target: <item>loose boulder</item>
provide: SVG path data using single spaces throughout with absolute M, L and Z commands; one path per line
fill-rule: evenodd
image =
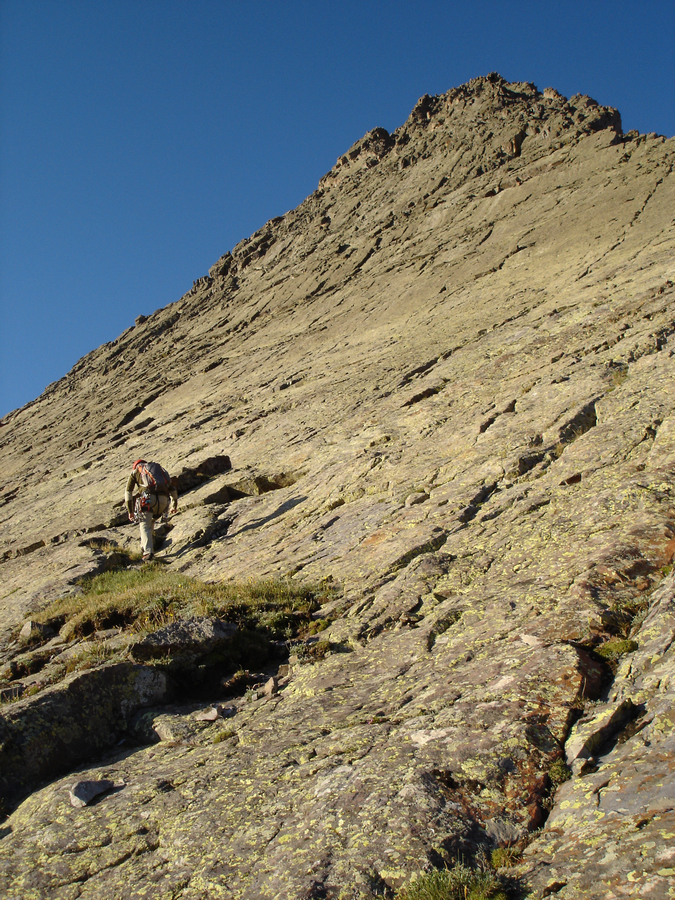
M 97 797 L 111 790 L 114 786 L 114 782 L 107 779 L 102 779 L 98 780 L 88 780 L 76 782 L 69 790 L 69 797 L 72 806 L 76 808 L 82 808 L 90 803 Z
M 225 647 L 237 630 L 236 624 L 224 622 L 216 618 L 204 617 L 197 617 L 174 622 L 148 635 L 129 648 L 134 659 L 141 660 L 156 659 L 162 657 L 197 657 Z

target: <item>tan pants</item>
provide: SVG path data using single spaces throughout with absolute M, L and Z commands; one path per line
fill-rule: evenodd
M 154 544 L 153 529 L 155 520 L 161 517 L 168 508 L 171 499 L 165 495 L 153 495 L 149 496 L 150 509 L 139 512 L 141 547 L 143 555 L 154 553 Z

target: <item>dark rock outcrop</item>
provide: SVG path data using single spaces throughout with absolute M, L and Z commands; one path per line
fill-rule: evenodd
M 123 735 L 136 712 L 144 706 L 151 706 L 168 699 L 167 677 L 158 671 L 138 665 L 119 663 L 75 674 L 67 678 L 60 684 L 46 689 L 38 695 L 20 700 L 4 709 L 0 722 L 0 795 L 10 801 L 41 782 L 72 769 L 113 746 Z
M 133 658 L 139 661 L 173 656 L 197 658 L 214 651 L 220 650 L 227 646 L 237 629 L 237 625 L 206 617 L 199 617 L 174 622 L 148 634 L 130 646 L 129 651 Z

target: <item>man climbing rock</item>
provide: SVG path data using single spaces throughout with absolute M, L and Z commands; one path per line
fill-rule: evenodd
M 152 560 L 154 553 L 154 538 L 153 534 L 154 522 L 166 512 L 171 499 L 170 515 L 177 511 L 177 494 L 176 479 L 172 479 L 160 464 L 139 459 L 134 463 L 127 484 L 125 494 L 125 502 L 130 521 L 140 523 L 141 548 L 144 561 Z M 139 493 L 134 496 L 134 489 L 138 487 Z

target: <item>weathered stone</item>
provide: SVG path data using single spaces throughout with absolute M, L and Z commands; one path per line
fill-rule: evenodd
M 227 645 L 236 631 L 236 625 L 207 617 L 202 617 L 176 621 L 147 635 L 128 649 L 136 660 L 144 660 L 167 656 L 203 655 Z
M 184 467 L 177 476 L 178 490 L 182 493 L 189 491 L 200 485 L 206 481 L 231 470 L 232 468 L 230 457 L 226 455 L 215 455 L 204 460 L 195 466 L 188 467 Z
M 78 641 L 67 647 L 59 653 L 51 656 L 53 662 L 58 664 L 61 663 L 66 663 L 79 658 L 84 657 L 93 651 L 99 644 L 95 641 L 88 641 Z
M 38 640 L 43 640 L 49 637 L 53 636 L 53 631 L 48 626 L 28 619 L 24 624 L 19 634 L 19 640 L 25 643 L 31 643 Z
M 194 720 L 201 722 L 213 722 L 220 718 L 230 718 L 236 714 L 237 708 L 233 706 L 228 706 L 221 704 L 209 707 L 194 714 Z
M 519 829 L 507 820 L 492 819 L 486 821 L 486 833 L 494 842 L 499 847 L 504 847 L 515 846 L 522 835 Z
M 200 721 L 211 722 L 215 721 L 219 716 L 219 710 L 215 707 L 210 707 L 194 715 L 196 720 L 196 721 Z
M 608 740 L 621 730 L 631 718 L 635 708 L 629 697 L 619 702 L 610 704 L 600 709 L 594 709 L 592 715 L 588 718 L 584 718 L 573 726 L 565 746 L 566 757 L 568 765 L 572 765 L 577 759 L 588 759 Z
M 269 697 L 277 693 L 278 689 L 279 682 L 278 678 L 273 676 L 265 683 L 263 690 L 263 695 Z
M 130 723 L 129 732 L 134 738 L 144 743 L 167 742 L 178 742 L 190 739 L 198 730 L 195 726 L 195 721 L 201 721 L 197 715 L 194 719 L 184 713 L 171 711 L 167 709 L 163 710 L 153 709 L 149 710 L 143 710 L 136 714 Z
M 410 494 L 406 499 L 405 503 L 406 507 L 410 507 L 424 502 L 429 499 L 429 494 L 423 491 L 418 491 Z
M 81 808 L 88 805 L 93 800 L 100 795 L 109 791 L 115 786 L 113 781 L 105 779 L 76 782 L 69 790 L 69 796 L 71 805 L 76 808 Z

